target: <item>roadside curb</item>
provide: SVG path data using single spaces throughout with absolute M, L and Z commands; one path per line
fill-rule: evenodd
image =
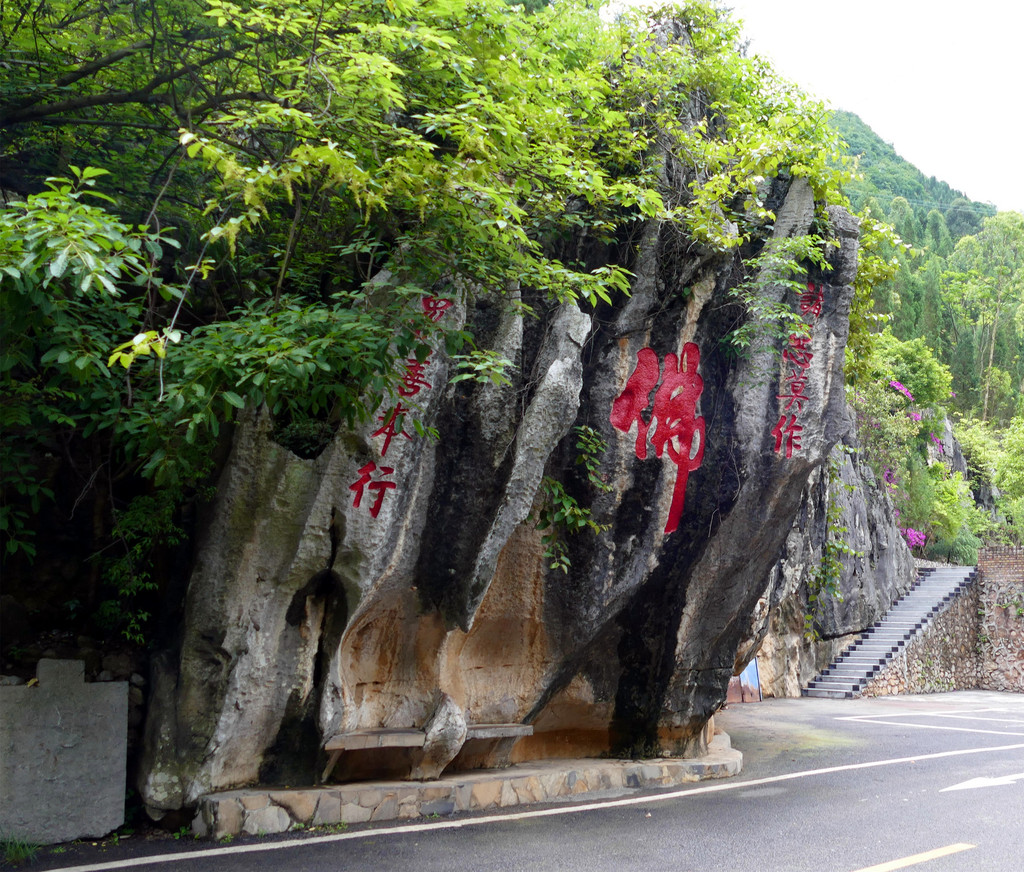
M 662 758 L 646 760 L 564 759 L 531 762 L 503 769 L 459 772 L 431 782 L 380 781 L 300 789 L 249 788 L 210 794 L 200 798 L 192 827 L 196 837 L 218 839 L 245 834 L 266 835 L 312 827 L 448 816 L 458 812 L 494 810 L 607 795 L 624 795 L 644 789 L 667 787 L 738 775 L 742 767 L 742 753 L 732 748 L 728 734 L 718 732 L 710 742 L 707 756 L 692 759 Z

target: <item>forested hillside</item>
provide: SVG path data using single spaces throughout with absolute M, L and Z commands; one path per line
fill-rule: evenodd
M 892 145 L 884 141 L 854 113 L 837 110 L 832 117 L 832 124 L 848 145 L 849 154 L 859 156 L 859 170 L 863 178 L 849 182 L 844 186 L 854 208 L 860 210 L 870 197 L 887 210 L 894 198 L 901 197 L 909 202 L 922 224 L 931 209 L 937 209 L 943 213 L 954 240 L 980 229 L 982 220 L 995 214 L 997 210 L 992 205 L 974 202 L 944 181 L 928 177 L 898 154 Z
M 832 122 L 859 161 L 860 176 L 844 186 L 854 206 L 865 214 L 892 224 L 905 246 L 888 246 L 883 254 L 899 263 L 893 276 L 872 285 L 873 322 L 870 357 L 849 366 L 855 405 L 861 410 L 862 436 L 877 456 L 906 524 L 908 540 L 921 554 L 970 562 L 979 542 L 1020 541 L 1024 515 L 1024 291 L 1024 216 L 1011 212 L 997 214 L 993 206 L 972 201 L 943 181 L 926 177 L 850 112 L 837 112 Z M 950 415 L 967 460 L 966 476 L 934 462 L 943 452 L 942 416 Z M 880 397 L 872 396 L 878 383 L 896 382 L 888 394 L 888 414 L 878 414 Z M 890 414 L 900 401 L 908 406 L 905 419 Z M 968 488 L 981 506 L 968 498 Z M 907 453 L 908 442 L 918 449 Z

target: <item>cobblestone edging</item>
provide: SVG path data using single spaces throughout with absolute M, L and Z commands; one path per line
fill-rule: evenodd
M 255 835 L 279 833 L 305 827 L 372 822 L 450 815 L 457 812 L 480 811 L 581 798 L 646 788 L 665 787 L 740 774 L 743 754 L 731 748 L 728 736 L 720 732 L 710 743 L 708 755 L 695 759 L 658 759 L 643 761 L 590 759 L 541 761 L 500 770 L 481 770 L 447 776 L 431 782 L 368 782 L 307 789 L 281 790 L 253 788 L 211 794 L 201 798 L 192 827 L 197 837 L 218 839 L 243 833 Z

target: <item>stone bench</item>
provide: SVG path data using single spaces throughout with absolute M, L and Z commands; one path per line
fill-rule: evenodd
M 503 768 L 507 765 L 512 746 L 520 737 L 533 735 L 533 726 L 516 723 L 502 724 L 476 724 L 468 726 L 466 739 L 461 750 L 449 766 L 455 769 L 484 768 Z M 420 749 L 424 747 L 426 735 L 422 729 L 410 729 L 383 728 L 356 730 L 334 735 L 324 744 L 324 749 L 330 756 L 321 776 L 321 782 L 325 782 L 330 776 L 344 751 L 391 749 Z
M 465 743 L 450 765 L 450 769 L 459 770 L 489 768 L 505 768 L 509 765 L 511 752 L 516 741 L 520 738 L 533 735 L 533 726 L 519 723 L 506 723 L 502 724 L 475 724 L 469 726 Z
M 505 724 L 480 724 L 468 725 L 467 740 L 481 740 L 529 736 L 533 734 L 533 726 L 517 723 L 507 723 Z
M 422 748 L 425 741 L 425 732 L 417 729 L 381 729 L 358 730 L 334 735 L 325 743 L 324 748 L 330 755 L 320 780 L 325 782 L 333 770 L 340 756 L 344 751 L 389 748 Z

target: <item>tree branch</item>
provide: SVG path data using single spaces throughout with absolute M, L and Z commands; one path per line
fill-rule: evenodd
M 156 77 L 143 87 L 135 90 L 101 94 L 83 95 L 55 103 L 40 105 L 33 105 L 23 108 L 6 108 L 0 112 L 0 125 L 17 124 L 40 120 L 49 116 L 100 106 L 136 103 L 144 105 L 163 103 L 173 104 L 169 95 L 153 93 L 160 87 L 226 58 L 231 57 L 235 52 L 231 49 L 223 49 L 195 64 L 186 64 L 176 70 Z
M 54 87 L 66 87 L 100 70 L 153 45 L 153 39 L 134 43 L 117 50 L 103 57 L 87 63 L 57 79 Z

